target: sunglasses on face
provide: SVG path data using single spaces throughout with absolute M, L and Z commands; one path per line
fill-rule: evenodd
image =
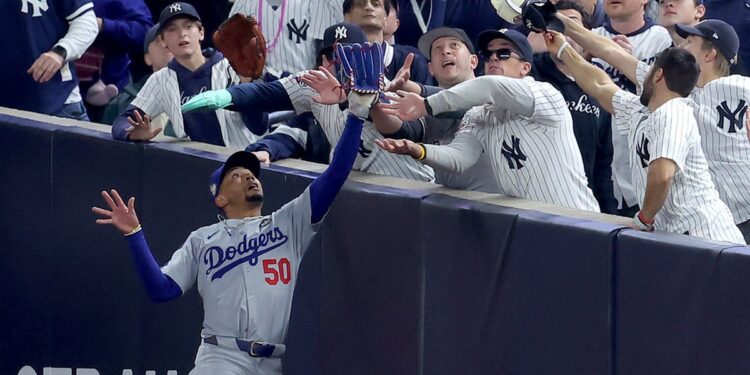
M 511 49 L 505 48 L 494 50 L 486 50 L 480 51 L 480 54 L 484 60 L 490 60 L 493 55 L 498 59 L 502 61 L 510 59 L 513 55 L 514 52 Z

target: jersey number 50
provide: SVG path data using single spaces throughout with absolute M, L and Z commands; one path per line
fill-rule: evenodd
M 265 281 L 270 285 L 277 285 L 280 280 L 284 284 L 288 284 L 291 279 L 291 262 L 286 258 L 281 258 L 279 259 L 264 259 L 262 263 L 264 271 L 266 275 Z

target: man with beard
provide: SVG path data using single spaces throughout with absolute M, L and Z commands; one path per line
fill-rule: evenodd
M 657 58 L 651 71 L 644 80 L 643 92 L 640 97 L 618 87 L 604 72 L 585 61 L 570 45 L 562 34 L 551 32 L 545 36 L 549 51 L 560 59 L 567 66 L 582 89 L 599 101 L 603 108 L 614 115 L 614 121 L 620 134 L 627 137 L 627 154 L 631 168 L 631 177 L 640 209 L 633 218 L 635 227 L 645 231 L 657 230 L 691 235 L 709 239 L 744 244 L 744 240 L 739 230 L 734 224 L 731 213 L 725 203 L 721 201 L 709 174 L 708 165 L 700 145 L 701 141 L 693 111 L 694 102 L 688 97 L 699 78 L 700 69 L 695 59 L 688 51 L 672 48 L 666 50 Z

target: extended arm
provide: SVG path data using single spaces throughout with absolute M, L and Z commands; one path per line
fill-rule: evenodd
M 97 207 L 92 207 L 92 211 L 104 217 L 96 220 L 97 224 L 112 224 L 123 234 L 127 237 L 137 272 L 142 281 L 149 296 L 154 302 L 166 302 L 181 295 L 182 291 L 175 281 L 162 273 L 155 260 L 147 244 L 134 207 L 135 198 L 131 197 L 126 205 L 116 190 L 111 190 L 112 195 L 103 190 L 102 196 L 111 210 L 107 210 Z
M 182 111 L 186 112 L 194 110 L 215 110 L 225 108 L 234 111 L 255 111 L 262 110 L 266 112 L 272 112 L 290 110 L 295 109 L 290 99 L 288 94 L 280 81 L 276 81 L 269 83 L 257 82 L 245 83 L 233 86 L 226 89 L 207 91 L 197 95 L 181 106 Z
M 574 40 L 590 54 L 605 61 L 621 72 L 632 82 L 637 82 L 636 75 L 636 68 L 639 61 L 629 53 L 612 40 L 587 29 L 581 24 L 572 20 L 559 12 L 555 14 L 565 25 L 565 34 Z
M 613 113 L 612 97 L 619 89 L 605 72 L 584 60 L 568 43 L 560 55 L 563 62 L 570 70 L 580 88 L 584 90 L 587 94 L 595 98 L 608 113 Z M 554 55 L 558 55 L 558 50 L 565 42 L 564 37 L 558 33 L 548 33 L 545 37 L 549 51 Z

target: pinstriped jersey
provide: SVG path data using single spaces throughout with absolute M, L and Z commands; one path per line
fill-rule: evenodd
M 690 96 L 697 104 L 694 112 L 701 138 L 701 145 L 708 163 L 709 171 L 721 198 L 727 205 L 732 213 L 736 224 L 750 220 L 750 174 L 750 143 L 747 139 L 746 119 L 748 115 L 748 104 L 750 104 L 750 78 L 736 75 L 711 80 L 703 88 L 695 87 Z M 641 87 L 650 69 L 646 63 L 640 63 L 637 68 L 637 78 Z
M 643 205 L 646 193 L 648 169 L 651 162 L 660 158 L 670 159 L 676 164 L 677 169 L 670 186 L 663 206 L 655 216 L 655 229 L 677 233 L 684 233 L 709 239 L 744 244 L 744 238 L 735 225 L 729 208 L 721 201 L 709 174 L 707 163 L 701 147 L 697 124 L 693 112 L 694 102 L 688 98 L 679 98 L 670 100 L 651 113 L 646 106 L 641 105 L 639 96 L 620 89 L 612 98 L 617 130 L 628 138 L 628 154 L 631 167 L 631 174 L 639 205 Z
M 641 29 L 627 36 L 632 46 L 631 55 L 637 59 L 650 64 L 656 59 L 656 55 L 672 45 L 672 40 L 667 30 L 661 26 L 652 24 L 654 22 L 647 21 L 646 25 Z M 612 131 L 613 145 L 613 155 L 612 168 L 615 198 L 623 197 L 630 207 L 635 204 L 636 198 L 630 178 L 630 168 L 628 164 L 628 157 L 625 151 L 627 147 L 627 138 L 619 135 L 617 131 Z M 636 89 L 635 83 L 631 82 L 620 72 L 602 59 L 594 58 L 591 63 L 602 68 L 620 88 L 635 93 Z M 610 39 L 619 33 L 605 25 L 591 30 Z
M 325 29 L 330 26 L 339 22 L 343 19 L 343 14 L 336 7 L 334 0 L 282 0 L 275 9 L 267 0 L 236 0 L 230 12 L 230 16 L 238 12 L 254 16 L 259 22 L 266 41 L 267 50 L 266 65 L 267 70 L 276 77 L 280 77 L 283 72 L 296 73 L 309 69 L 314 66 L 316 54 L 314 39 L 322 40 Z
M 376 139 L 380 140 L 385 139 L 377 130 L 372 122 L 365 121 L 360 142 L 358 154 L 352 169 L 368 173 L 430 182 L 434 182 L 435 176 L 432 168 L 417 161 L 409 156 L 390 153 L 379 148 L 375 143 Z M 279 80 L 286 90 L 297 113 L 312 112 L 321 125 L 333 149 L 340 138 L 344 128 L 348 111 L 340 109 L 338 105 L 323 105 L 313 102 L 312 97 L 318 94 L 313 89 L 300 82 L 295 75 Z
M 180 104 L 181 96 L 177 75 L 171 68 L 165 67 L 151 75 L 131 104 L 145 112 L 149 117 L 154 118 L 165 112 L 169 118 L 176 138 L 187 138 Z M 239 150 L 254 142 L 258 139 L 244 124 L 241 113 L 220 109 L 215 111 L 224 143 L 227 147 Z M 211 77 L 211 90 L 217 90 L 224 89 L 233 84 L 239 83 L 239 77 L 229 65 L 228 60 L 223 59 L 212 66 Z
M 583 167 L 583 163 L 573 131 L 572 118 L 565 101 L 559 91 L 549 84 L 528 77 L 523 79 L 533 93 L 534 107 L 531 116 L 519 115 L 487 105 L 473 108 L 465 114 L 458 134 L 469 133 L 474 135 L 489 154 L 502 194 L 578 209 L 599 212 L 599 206 L 590 189 Z

